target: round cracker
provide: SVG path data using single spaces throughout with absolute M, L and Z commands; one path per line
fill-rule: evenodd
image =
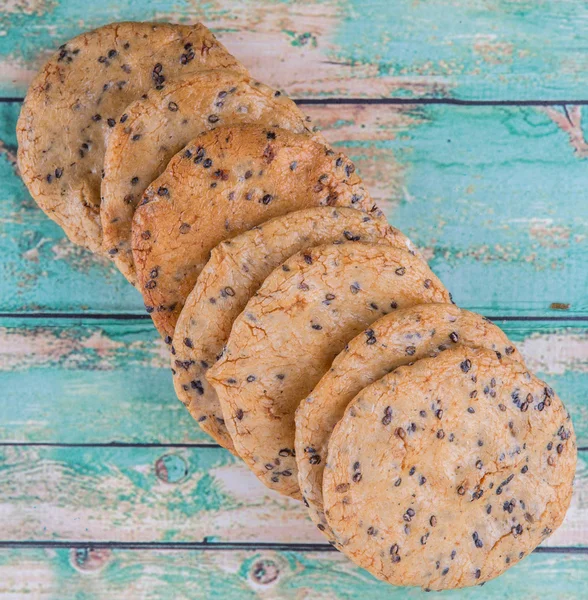
M 223 357 L 206 374 L 219 396 L 225 421 L 238 453 L 264 484 L 286 495 L 300 499 L 294 448 L 294 415 L 297 407 L 329 368 L 333 359 L 352 338 L 378 318 L 392 310 L 421 303 L 449 301 L 449 294 L 423 261 L 404 250 L 385 245 L 358 242 L 316 247 L 295 255 L 271 274 L 235 321 Z
M 380 319 L 351 341 L 334 361 L 331 368 L 297 409 L 295 447 L 298 469 L 299 485 L 313 521 L 332 543 L 336 543 L 323 511 L 322 483 L 329 439 L 335 426 L 342 417 L 347 406 L 361 390 L 394 369 L 426 357 L 436 355 L 458 343 L 474 348 L 487 348 L 522 363 L 520 354 L 501 329 L 482 316 L 459 308 L 451 304 L 427 304 L 396 311 Z
M 194 288 L 188 297 L 176 325 L 172 349 L 172 368 L 176 393 L 202 428 L 224 447 L 233 451 L 233 444 L 223 419 L 220 404 L 213 388 L 206 382 L 205 373 L 214 364 L 229 336 L 232 325 L 251 297 L 270 273 L 292 255 L 306 248 L 326 243 L 356 241 L 385 243 L 414 252 L 411 242 L 399 231 L 389 226 L 382 219 L 374 219 L 365 213 L 348 208 L 317 207 L 294 212 L 275 218 L 231 239 L 220 243 L 211 253 L 211 257 L 200 274 Z
M 165 171 L 147 190 L 135 213 L 132 230 L 134 259 L 139 287 L 156 326 L 163 336 L 173 336 L 175 324 L 183 306 L 212 250 L 217 244 L 273 217 L 304 208 L 325 205 L 347 206 L 378 213 L 349 159 L 304 135 L 280 129 L 251 125 L 220 127 L 199 136 L 171 160 Z
M 124 22 L 111 24 L 83 34 L 62 45 L 33 80 L 22 108 L 17 127 L 19 168 L 23 179 L 33 197 L 46 214 L 63 228 L 70 240 L 95 252 L 101 252 L 102 233 L 99 214 L 100 204 L 100 186 L 106 140 L 127 105 L 149 91 L 167 85 L 170 81 L 204 69 L 225 68 L 244 70 L 204 25 L 186 26 L 182 25 Z
M 310 121 L 288 97 L 242 73 L 225 70 L 214 70 L 201 72 L 153 92 L 146 98 L 138 100 L 124 110 L 128 118 L 114 127 L 109 138 L 104 164 L 104 177 L 101 188 L 103 200 L 100 212 L 104 236 L 103 247 L 129 281 L 134 284 L 136 280 L 131 247 L 131 225 L 136 206 L 147 188 L 164 170 L 170 159 L 198 134 L 218 126 L 250 123 L 287 129 L 295 132 L 312 134 Z M 141 137 L 134 142 L 137 133 Z
M 434 358 L 427 358 L 400 368 L 367 387 L 351 402 L 331 436 L 323 484 L 326 515 L 343 552 L 377 577 L 397 585 L 415 585 L 435 590 L 472 586 L 494 578 L 528 554 L 561 524 L 570 501 L 576 461 L 576 444 L 570 417 L 560 400 L 546 384 L 528 373 L 524 366 L 486 349 L 473 349 L 458 345 Z

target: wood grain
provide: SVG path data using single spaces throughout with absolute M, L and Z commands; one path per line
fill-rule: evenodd
M 324 538 L 309 519 L 304 505 L 265 488 L 242 462 L 221 448 L 83 447 L 6 447 L 0 447 L 0 471 L 4 484 L 0 490 L 0 509 L 2 516 L 2 541 L 177 542 L 324 543 Z M 583 546 L 588 535 L 588 457 L 586 452 L 580 452 L 572 503 L 562 526 L 545 542 L 544 546 Z
M 175 396 L 169 370 L 168 351 L 149 321 L 84 321 L 76 319 L 6 319 L 0 319 L 0 419 L 0 442 L 105 444 L 110 442 L 172 444 L 213 442 L 199 428 Z M 572 413 L 580 446 L 588 446 L 588 332 L 582 323 L 562 323 L 557 326 L 548 322 L 510 321 L 499 323 L 521 350 L 529 367 L 556 389 Z
M 496 0 L 430 0 L 422 3 L 409 0 L 308 0 L 304 2 L 261 0 L 194 2 L 186 0 L 170 4 L 164 0 L 120 0 L 105 7 L 101 0 L 88 0 L 84 2 L 31 0 L 24 2 L 10 2 L 0 15 L 0 70 L 5 74 L 0 83 L 0 92 L 6 96 L 23 95 L 29 81 L 51 51 L 80 32 L 116 20 L 168 20 L 187 23 L 202 19 L 257 77 L 300 98 L 334 96 L 353 98 L 406 96 L 449 97 L 480 100 L 497 99 L 580 99 L 586 96 L 588 58 L 584 52 L 588 5 L 574 0 L 547 2 Z
M 580 109 L 569 108 L 567 113 L 553 109 L 502 107 L 320 105 L 306 107 L 333 143 L 347 152 L 357 163 L 369 189 L 384 208 L 391 222 L 405 231 L 426 252 L 432 267 L 452 292 L 457 303 L 488 315 L 588 315 L 588 272 L 584 266 L 588 246 L 588 204 L 585 200 L 585 151 Z M 90 255 L 69 243 L 57 226 L 47 219 L 32 201 L 10 162 L 15 151 L 14 126 L 19 103 L 0 104 L 0 138 L 4 145 L 4 156 L 0 158 L 1 199 L 0 220 L 6 225 L 0 239 L 0 271 L 4 284 L 0 300 L 0 312 L 29 311 L 114 313 L 144 313 L 140 296 L 107 261 Z
M 0 98 L 21 97 L 39 66 L 55 48 L 83 30 L 116 20 L 205 21 L 255 76 L 303 101 L 324 99 L 330 102 L 305 106 L 332 143 L 349 153 L 393 224 L 405 230 L 421 247 L 459 304 L 488 315 L 588 317 L 588 204 L 585 197 L 587 146 L 580 104 L 587 100 L 588 63 L 585 46 L 588 5 L 574 0 L 535 2 L 528 0 L 330 0 L 142 1 L 7 0 L 0 10 Z M 425 597 L 423 592 L 381 584 L 336 552 L 247 549 L 220 550 L 219 543 L 322 543 L 301 505 L 267 491 L 232 455 L 209 444 L 174 396 L 165 351 L 148 320 L 117 321 L 109 316 L 144 314 L 140 297 L 109 264 L 73 247 L 36 206 L 16 174 L 14 128 L 20 102 L 0 102 L 0 313 L 0 421 L 0 598 L 112 598 L 245 598 L 335 600 Z M 444 594 L 446 598 L 583 599 L 586 595 L 588 564 L 588 450 L 581 452 L 572 506 L 564 524 L 547 543 L 556 553 L 535 553 L 486 587 Z M 588 449 L 588 329 L 585 322 L 512 321 L 503 324 L 533 369 L 560 393 L 572 414 L 580 445 Z M 335 100 L 432 99 L 443 104 L 340 104 Z M 161 543 L 163 549 L 90 548 L 94 542 Z M 451 106 L 453 102 L 550 102 L 550 106 Z M 172 550 L 169 543 L 206 541 L 206 550 Z M 42 312 L 77 315 L 73 318 L 22 319 L 19 315 Z M 88 548 L 40 548 L 59 541 L 88 543 Z M 8 548 L 1 541 L 32 542 L 33 547 Z
M 426 593 L 416 589 L 396 588 L 381 582 L 355 566 L 339 553 L 284 551 L 174 551 L 146 550 L 34 549 L 0 550 L 0 596 L 6 600 L 20 600 L 27 596 L 40 600 L 53 600 L 57 598 L 82 598 L 86 600 L 97 600 L 105 598 L 140 598 L 144 600 L 173 599 L 177 600 L 252 599 L 283 600 L 353 600 L 364 597 L 374 600 L 398 600 L 431 598 Z M 442 597 L 452 600 L 496 599 L 505 600 L 536 600 L 540 598 L 584 600 L 588 568 L 588 555 L 532 554 L 499 578 L 486 584 L 483 589 L 473 588 L 444 593 Z

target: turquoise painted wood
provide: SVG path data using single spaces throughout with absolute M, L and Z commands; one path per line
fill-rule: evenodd
M 168 351 L 149 321 L 85 321 L 81 319 L 31 319 L 0 318 L 0 421 L 0 442 L 104 444 L 109 442 L 170 444 L 193 443 L 211 443 L 174 395 L 169 368 Z M 520 349 L 529 367 L 556 389 L 572 413 L 580 446 L 588 447 L 588 331 L 583 323 L 571 322 L 564 323 L 508 321 L 500 324 Z
M 235 543 L 298 543 L 325 544 L 324 538 L 309 518 L 304 504 L 282 496 L 264 487 L 240 460 L 221 448 L 117 447 L 98 446 L 84 447 L 29 446 L 25 447 L 0 447 L 0 475 L 5 483 L 0 490 L 3 541 L 117 542 L 121 543 L 180 542 Z M 588 452 L 582 451 L 579 457 L 572 503 L 563 524 L 543 545 L 547 547 L 584 547 L 588 534 Z
M 258 78 L 301 99 L 323 99 L 325 104 L 304 106 L 331 141 L 352 156 L 369 188 L 393 223 L 413 237 L 461 305 L 488 314 L 515 317 L 502 325 L 533 369 L 560 393 L 573 416 L 581 450 L 572 506 L 562 527 L 547 542 L 550 553 L 535 553 L 484 588 L 443 594 L 445 598 L 580 599 L 586 598 L 588 540 L 588 326 L 577 317 L 588 317 L 588 203 L 585 198 L 587 146 L 581 108 L 572 101 L 586 101 L 588 3 L 575 1 L 495 0 L 238 0 L 231 2 L 96 0 L 7 0 L 0 7 L 0 538 L 32 547 L 0 548 L 0 597 L 9 599 L 188 598 L 344 599 L 423 598 L 423 592 L 384 585 L 337 553 L 322 551 L 274 551 L 261 548 L 261 542 L 323 544 L 323 539 L 307 518 L 303 505 L 268 492 L 231 454 L 209 443 L 174 396 L 164 348 L 148 320 L 114 320 L 116 313 L 143 314 L 140 297 L 109 264 L 73 247 L 32 201 L 15 171 L 15 124 L 21 102 L 1 99 L 22 97 L 35 71 L 54 48 L 83 30 L 120 19 L 203 20 Z M 446 101 L 568 101 L 565 107 L 406 105 L 366 104 L 361 99 L 424 98 Z M 172 550 L 176 543 L 207 542 L 202 550 Z M 120 542 L 124 547 L 91 548 L 97 542 Z M 335 104 L 333 98 L 357 99 L 353 104 Z M 70 317 L 30 318 L 41 312 Z M 221 543 L 246 544 L 228 550 Z M 88 548 L 66 547 L 79 540 Z M 156 541 L 162 550 L 141 546 Z M 546 320 L 524 321 L 529 314 Z M 46 547 L 61 540 L 65 548 Z
M 470 99 L 552 99 L 565 100 L 586 98 L 588 63 L 585 47 L 588 19 L 588 4 L 575 0 L 540 2 L 533 0 L 429 0 L 423 3 L 410 0 L 312 0 L 301 3 L 294 0 L 237 0 L 233 2 L 207 2 L 144 0 L 140 3 L 129 0 L 67 0 L 10 2 L 0 17 L 0 70 L 5 72 L 0 90 L 6 97 L 23 94 L 32 76 L 49 51 L 84 30 L 117 20 L 142 20 L 205 21 L 256 76 L 299 97 L 343 96 L 348 97 L 428 96 Z
M 144 600 L 167 600 L 171 597 L 177 600 L 246 599 L 299 600 L 303 598 L 327 600 L 355 600 L 362 597 L 371 600 L 426 600 L 432 596 L 416 589 L 396 588 L 378 581 L 364 571 L 360 570 L 338 553 L 328 552 L 223 551 L 97 550 L 82 549 L 25 549 L 0 551 L 0 597 L 12 600 L 33 597 L 39 600 L 56 600 L 64 598 L 77 598 L 85 600 L 100 600 L 107 598 L 140 598 Z M 482 588 L 471 588 L 441 594 L 442 599 L 457 600 L 544 598 L 560 600 L 584 600 L 588 569 L 588 558 L 584 555 L 531 554 L 499 579 L 489 582 Z
M 568 108 L 573 129 L 562 111 L 520 107 L 480 107 L 327 105 L 306 107 L 332 142 L 346 151 L 356 161 L 369 189 L 385 210 L 391 222 L 407 232 L 425 252 L 434 270 L 451 290 L 457 303 L 488 315 L 560 315 L 588 315 L 588 271 L 584 266 L 588 248 L 588 203 L 586 199 L 586 158 L 580 109 Z M 0 217 L 5 225 L 0 240 L 0 274 L 5 283 L 0 294 L 0 312 L 29 311 L 144 314 L 141 298 L 106 259 L 97 259 L 68 243 L 63 234 L 34 204 L 10 163 L 15 146 L 14 129 L 19 103 L 0 104 L 3 115 L 0 138 L 8 149 L 0 159 L 1 192 Z

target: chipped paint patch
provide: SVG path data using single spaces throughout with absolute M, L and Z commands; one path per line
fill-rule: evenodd
M 500 41 L 497 35 L 483 35 L 479 34 L 475 36 L 473 47 L 474 53 L 482 57 L 485 62 L 492 65 L 499 65 L 513 62 L 514 47 L 513 43 Z
M 66 368 L 74 368 L 88 361 L 82 357 L 84 351 L 90 350 L 96 356 L 98 368 L 113 368 L 109 360 L 123 344 L 110 339 L 101 331 L 96 331 L 86 338 L 78 339 L 69 334 L 61 335 L 54 330 L 44 329 L 29 331 L 0 328 L 0 348 L 2 360 L 0 366 L 1 370 L 19 370 L 59 363 Z
M 2 6 L 2 11 L 6 14 L 22 14 L 28 16 L 41 16 L 56 6 L 57 2 L 54 0 L 4 0 Z
M 4 156 L 8 162 L 12 167 L 16 175 L 20 176 L 17 164 L 17 157 L 16 150 L 9 146 L 2 140 L 0 140 L 0 156 Z
M 0 72 L 4 81 L 10 81 L 12 87 L 20 93 L 25 93 L 29 85 L 43 61 L 42 59 L 37 63 L 31 65 L 14 58 L 11 57 L 0 60 Z M 0 24 L 0 35 L 2 35 L 3 28 Z
M 575 155 L 582 159 L 588 157 L 588 144 L 586 143 L 581 121 L 582 117 L 582 107 L 578 105 L 569 106 L 564 105 L 562 110 L 552 107 L 542 107 L 541 110 L 551 118 L 561 130 L 568 134 L 570 144 L 574 150 Z
M 568 248 L 571 236 L 571 227 L 554 225 L 552 221 L 547 219 L 532 219 L 529 232 L 531 237 L 537 240 L 540 245 L 545 248 Z
M 97 267 L 108 268 L 111 273 L 119 274 L 112 262 L 106 257 L 94 254 L 75 244 L 65 237 L 55 243 L 51 248 L 55 260 L 62 260 L 68 263 L 73 268 L 82 272 L 87 272 L 91 269 Z
M 584 333 L 562 333 L 544 334 L 540 333 L 532 334 L 517 345 L 524 358 L 530 370 L 545 375 L 561 375 L 569 371 L 580 373 L 588 373 L 588 332 Z
M 161 340 L 153 341 L 148 339 L 131 341 L 113 339 L 103 329 L 85 330 L 74 328 L 64 329 L 44 327 L 30 329 L 1 327 L 0 332 L 0 371 L 10 371 L 52 367 L 66 369 L 118 370 L 123 364 L 128 367 L 139 365 L 149 368 L 164 369 L 169 368 L 169 352 Z

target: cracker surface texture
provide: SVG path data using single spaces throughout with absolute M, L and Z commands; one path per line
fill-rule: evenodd
M 270 275 L 234 323 L 223 357 L 209 370 L 207 377 L 219 396 L 225 421 L 238 453 L 265 485 L 289 496 L 300 498 L 294 447 L 294 415 L 297 407 L 329 368 L 334 358 L 352 338 L 378 318 L 396 309 L 421 303 L 449 302 L 449 294 L 422 260 L 406 251 L 385 245 L 357 242 L 319 246 L 295 255 Z
M 201 133 L 219 126 L 253 123 L 269 127 L 278 127 L 322 139 L 320 134 L 313 132 L 310 121 L 287 96 L 251 78 L 246 74 L 224 69 L 203 71 L 150 92 L 147 98 L 137 100 L 125 109 L 126 121 L 117 123 L 110 133 L 105 157 L 102 190 L 101 220 L 104 233 L 104 249 L 131 283 L 136 283 L 131 244 L 131 229 L 133 214 L 146 189 L 164 170 L 170 159 L 195 137 Z
M 499 359 L 494 351 L 457 346 L 433 358 L 425 358 L 410 366 L 403 366 L 364 389 L 347 408 L 330 439 L 323 488 L 326 516 L 342 551 L 356 563 L 388 583 L 440 590 L 477 585 L 497 576 L 531 552 L 561 524 L 570 502 L 577 454 L 575 437 L 568 412 L 550 387 L 532 375 L 522 365 L 504 357 Z
M 316 245 L 335 242 L 368 242 L 388 244 L 414 252 L 411 242 L 400 232 L 379 219 L 375 219 L 363 212 L 349 208 L 317 207 L 294 212 L 275 218 L 220 244 L 212 250 L 211 257 L 201 273 L 183 308 L 176 326 L 173 340 L 171 363 L 176 394 L 204 430 L 223 446 L 234 452 L 233 444 L 223 419 L 222 411 L 216 393 L 205 377 L 208 368 L 216 362 L 229 336 L 234 321 L 269 274 L 293 254 Z
M 304 135 L 280 129 L 255 125 L 219 127 L 201 134 L 171 160 L 165 171 L 147 190 L 135 213 L 132 226 L 133 254 L 140 291 L 156 326 L 163 336 L 173 336 L 175 325 L 182 308 L 213 248 L 219 243 L 271 218 L 297 210 L 314 206 L 347 206 L 381 216 L 362 184 L 350 160 Z
M 474 348 L 479 347 L 486 348 L 522 363 L 520 354 L 501 329 L 482 316 L 459 308 L 451 304 L 424 304 L 396 311 L 381 318 L 351 341 L 336 359 L 309 396 L 302 401 L 296 413 L 296 441 L 295 445 L 300 487 L 313 521 L 332 543 L 337 544 L 323 511 L 322 484 L 329 440 L 334 427 L 342 417 L 347 406 L 361 390 L 396 368 L 439 353 L 461 344 Z
M 21 175 L 32 196 L 47 215 L 61 226 L 70 240 L 94 252 L 102 252 L 102 231 L 100 219 L 100 189 L 105 147 L 111 131 L 122 118 L 127 105 L 153 90 L 164 89 L 171 81 L 204 69 L 223 68 L 245 71 L 203 24 L 190 26 L 166 24 L 121 22 L 111 24 L 83 34 L 62 45 L 34 79 L 29 89 L 17 124 L 18 162 Z M 132 146 L 127 159 L 134 161 Z

